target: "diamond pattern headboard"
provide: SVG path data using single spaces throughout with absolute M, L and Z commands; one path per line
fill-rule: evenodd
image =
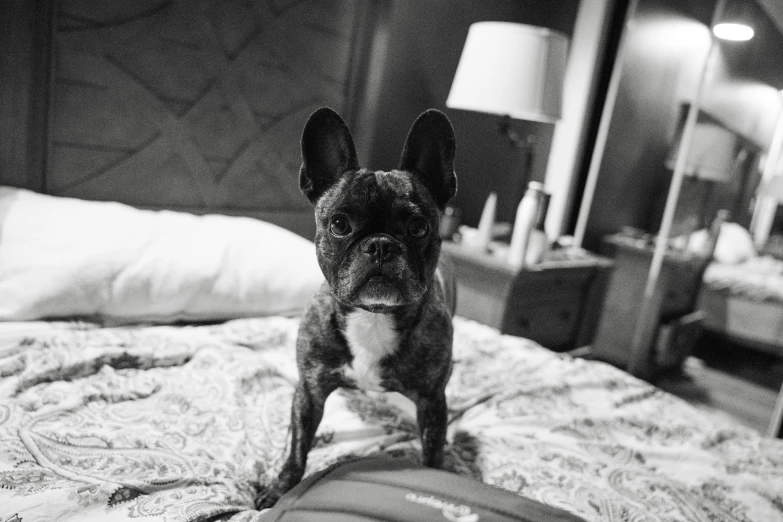
M 299 138 L 307 117 L 316 107 L 328 105 L 348 116 L 354 109 L 351 97 L 356 80 L 361 0 L 61 0 L 54 35 L 55 60 L 50 114 L 50 141 L 45 181 L 45 192 L 86 199 L 115 200 L 141 207 L 251 215 L 276 222 L 305 235 L 311 235 L 313 224 L 311 206 L 298 190 Z

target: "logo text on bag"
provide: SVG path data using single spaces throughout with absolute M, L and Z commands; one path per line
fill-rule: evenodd
M 459 505 L 443 500 L 437 498 L 431 495 L 422 495 L 414 493 L 407 493 L 404 498 L 409 502 L 422 505 L 436 509 L 441 510 L 444 518 L 452 522 L 478 522 L 479 518 L 478 514 L 472 512 L 470 507 L 465 505 Z

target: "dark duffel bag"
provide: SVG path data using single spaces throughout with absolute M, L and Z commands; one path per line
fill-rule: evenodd
M 466 477 L 417 465 L 403 460 L 384 457 L 371 457 L 348 461 L 311 475 L 282 497 L 274 507 L 264 512 L 260 519 L 265 522 L 430 522 L 437 521 L 460 522 L 585 522 L 581 518 L 564 511 Z

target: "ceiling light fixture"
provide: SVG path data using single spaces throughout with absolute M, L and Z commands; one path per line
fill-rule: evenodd
M 739 23 L 718 23 L 713 28 L 713 34 L 720 39 L 734 41 L 748 41 L 755 35 L 753 28 L 747 25 Z

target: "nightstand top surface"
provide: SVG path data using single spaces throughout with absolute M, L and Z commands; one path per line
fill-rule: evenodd
M 609 266 L 613 264 L 610 259 L 581 249 L 561 249 L 549 251 L 542 262 L 533 265 L 529 265 L 522 268 L 527 271 L 536 271 L 553 269 L 604 266 Z M 516 274 L 520 269 L 511 265 L 498 256 L 472 249 L 450 241 L 444 241 L 441 249 L 458 262 L 467 262 L 484 266 L 488 268 L 505 272 L 511 275 Z

